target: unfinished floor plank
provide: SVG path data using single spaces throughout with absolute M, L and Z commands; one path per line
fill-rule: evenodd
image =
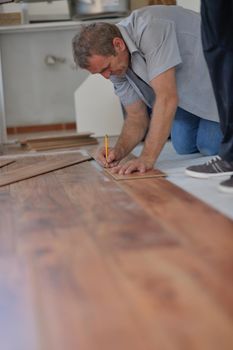
M 29 283 L 35 302 L 34 312 L 38 327 L 33 330 L 39 337 L 40 350 L 64 350 L 64 348 L 86 350 L 140 350 L 144 348 L 152 350 L 159 344 L 160 335 L 155 336 L 151 331 L 152 323 L 148 329 L 140 310 L 130 303 L 131 297 L 118 275 L 118 271 L 110 267 L 108 259 L 112 251 L 107 252 L 101 248 L 99 238 L 101 226 L 97 227 L 98 235 L 93 230 L 93 225 L 101 211 L 101 206 L 105 200 L 110 203 L 108 196 L 104 191 L 101 196 L 98 209 L 88 205 L 93 202 L 92 189 L 100 185 L 99 191 L 102 192 L 102 179 L 93 167 L 84 167 L 80 164 L 72 169 L 68 168 L 62 170 L 58 173 L 51 173 L 44 176 L 32 179 L 28 183 L 22 182 L 11 187 L 11 194 L 14 204 L 14 214 L 18 214 L 20 218 L 16 239 L 17 245 L 17 253 L 27 260 L 30 271 L 30 280 L 25 282 Z M 130 223 L 134 210 L 133 206 L 130 212 L 125 213 L 123 220 L 119 222 L 118 231 L 120 227 L 125 230 L 126 220 L 128 224 L 127 232 L 130 233 Z M 145 225 L 152 231 L 154 227 L 152 221 Z M 113 181 L 110 186 L 114 192 L 118 188 Z M 138 224 L 143 216 L 138 207 Z M 120 198 L 127 203 L 128 197 L 120 194 Z M 17 337 L 11 337 L 11 342 L 17 345 Z M 109 222 L 114 214 L 110 208 Z M 164 240 L 163 234 L 155 240 Z M 81 196 L 79 200 L 75 198 L 77 194 Z M 115 229 L 112 224 L 110 234 Z M 10 317 L 14 316 L 13 311 Z M 74 191 L 72 195 L 72 186 Z M 119 214 L 118 210 L 115 215 Z
M 233 262 L 233 222 L 164 179 L 143 179 L 139 181 L 115 181 L 92 161 L 79 164 L 24 181 L 0 189 L 0 210 L 8 219 L 0 233 L 0 304 L 5 306 L 0 316 L 0 348 L 21 349 L 26 350 L 134 350 L 188 350 L 233 350 L 233 281 L 231 277 Z M 7 325 L 12 325 L 12 333 L 6 330 Z M 29 338 L 25 337 L 29 329 Z
M 43 136 L 39 138 L 34 138 L 24 139 L 20 141 L 21 145 L 26 147 L 31 150 L 40 151 L 50 150 L 64 148 L 79 147 L 87 145 L 91 145 L 99 143 L 98 142 L 96 138 L 92 136 L 92 133 L 87 132 L 89 133 L 78 133 L 66 135 L 54 136 L 47 137 Z
M 9 165 L 15 162 L 15 160 L 0 160 L 0 168 L 5 167 L 3 166 Z
M 88 156 L 83 156 L 81 153 L 74 156 L 65 158 L 64 155 L 62 159 L 49 160 L 49 162 L 45 160 L 39 162 L 35 159 L 35 163 L 21 168 L 9 171 L 0 175 L 0 187 L 24 180 L 32 177 L 37 176 L 53 171 L 86 161 L 92 159 Z
M 135 172 L 134 172 L 130 174 L 122 175 L 115 173 L 112 172 L 111 169 L 105 168 L 105 171 L 110 175 L 116 180 L 127 180 L 140 179 L 151 178 L 166 177 L 167 175 L 167 174 L 158 169 L 154 169 L 146 171 L 145 173 Z
M 91 139 L 76 140 L 70 141 L 55 142 L 35 143 L 28 142 L 27 145 L 29 149 L 37 151 L 41 151 L 57 149 L 65 148 L 84 147 L 82 146 L 97 144 L 98 142 L 97 140 L 93 138 L 94 139 L 89 138 Z
M 20 142 L 22 144 L 27 144 L 28 142 L 33 143 L 43 143 L 47 141 L 49 142 L 52 141 L 57 141 L 74 140 L 80 140 L 84 138 L 89 138 L 90 136 L 94 134 L 90 132 L 85 132 L 81 133 L 77 133 L 66 135 L 47 136 L 43 136 L 35 138 L 33 138 L 21 139 Z
M 135 172 L 128 175 L 122 175 L 116 174 L 112 172 L 111 168 L 104 168 L 106 172 L 116 180 L 124 180 L 141 179 L 148 178 L 165 177 L 168 175 L 159 169 L 155 169 L 149 170 L 145 173 L 143 173 Z M 120 163 L 120 164 L 124 164 L 128 161 L 137 158 L 131 153 L 123 159 Z M 94 159 L 96 160 L 97 154 L 97 147 L 94 148 L 88 151 L 88 154 Z
M 116 269 L 122 282 L 122 286 L 126 286 L 131 299 L 131 303 L 139 310 L 144 323 L 151 332 L 155 331 L 155 337 L 162 336 L 154 348 L 169 349 L 219 349 L 222 338 L 223 349 L 230 350 L 233 343 L 232 329 L 233 325 L 233 284 L 229 277 L 233 262 L 232 254 L 233 250 L 232 234 L 233 230 L 233 222 L 190 195 L 184 196 L 184 192 L 164 179 L 147 180 L 127 182 L 118 182 L 114 188 L 111 180 L 107 181 L 99 177 L 92 178 L 93 171 L 87 174 L 84 170 L 90 164 L 84 164 L 78 168 L 84 175 L 79 177 L 89 181 L 88 188 L 83 181 L 75 183 L 72 179 L 69 191 L 67 182 L 65 188 L 73 203 L 84 209 L 82 217 L 90 231 L 95 233 L 95 238 L 103 250 L 103 254 L 109 254 L 116 262 L 117 268 L 113 262 L 108 260 L 109 268 Z M 162 214 L 167 220 L 161 220 L 155 209 L 160 207 L 160 201 Z M 173 210 L 175 220 L 169 221 L 170 210 Z M 195 210 L 199 208 L 200 218 L 195 220 Z M 132 191 L 126 191 L 131 197 L 127 197 L 125 189 L 129 183 Z M 166 210 L 166 206 L 170 201 L 174 204 Z M 187 222 L 185 228 L 181 229 L 183 220 Z M 193 222 L 185 219 L 189 216 L 193 217 Z M 172 338 L 166 339 L 166 334 L 172 334 Z M 200 312 L 204 313 L 205 317 L 200 318 Z M 159 201 L 155 201 L 157 192 Z M 162 196 L 166 189 L 166 197 Z M 95 205 L 97 197 L 99 205 Z M 220 263 L 219 269 L 214 267 Z M 202 238 L 205 234 L 204 245 Z

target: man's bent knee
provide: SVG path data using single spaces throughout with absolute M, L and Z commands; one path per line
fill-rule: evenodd
M 187 140 L 184 142 L 179 141 L 181 140 L 174 140 L 173 138 L 172 143 L 172 144 L 176 152 L 181 155 L 189 154 L 198 152 L 198 150 L 195 144 L 189 143 L 188 144 Z

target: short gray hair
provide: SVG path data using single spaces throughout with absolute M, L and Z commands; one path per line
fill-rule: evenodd
M 94 54 L 105 56 L 115 55 L 115 50 L 113 44 L 113 40 L 116 36 L 122 38 L 121 32 L 118 27 L 114 24 L 107 23 L 103 22 L 99 22 L 88 25 L 83 25 L 80 32 L 74 37 L 72 41 L 73 55 L 75 63 L 80 67 L 85 69 L 88 68 L 88 61 L 90 57 Z

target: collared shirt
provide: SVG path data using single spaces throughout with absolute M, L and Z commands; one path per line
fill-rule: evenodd
M 110 78 L 114 85 L 115 91 L 124 106 L 130 105 L 139 99 L 143 100 L 151 108 L 151 93 L 144 92 L 141 87 L 140 80 L 146 83 L 154 94 L 153 89 L 149 86 L 150 81 L 170 68 L 175 67 L 176 71 L 176 81 L 180 107 L 204 119 L 219 121 L 217 108 L 207 66 L 204 57 L 202 48 L 200 28 L 200 15 L 192 11 L 183 8 L 179 6 L 160 6 L 156 5 L 146 7 L 132 12 L 130 16 L 122 20 L 118 25 L 131 56 L 131 69 L 136 75 L 132 78 L 128 70 L 124 77 L 111 76 Z
M 149 84 L 148 84 L 144 81 L 130 68 L 129 67 L 126 73 L 127 77 L 127 78 L 130 84 L 134 89 L 141 97 L 145 104 L 151 108 L 153 108 L 153 105 L 155 100 L 155 96 L 154 91 Z

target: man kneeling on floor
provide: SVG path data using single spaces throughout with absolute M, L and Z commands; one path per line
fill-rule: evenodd
M 217 155 L 222 137 L 219 125 L 219 119 L 213 91 L 202 49 L 200 29 L 200 15 L 178 6 L 159 6 L 155 5 L 143 8 L 132 12 L 130 16 L 122 20 L 119 24 L 97 23 L 84 26 L 80 33 L 73 38 L 73 49 L 74 59 L 77 65 L 93 74 L 98 73 L 113 82 L 115 91 L 124 107 L 126 115 L 122 131 L 114 147 L 110 149 L 106 160 L 104 148 L 100 149 L 97 158 L 101 165 L 113 168 L 113 172 L 121 174 L 128 174 L 135 171 L 143 172 L 152 169 L 169 135 L 176 151 L 180 154 L 187 154 L 200 152 L 204 155 Z M 137 144 L 145 138 L 144 145 L 140 156 L 122 165 L 118 164 L 120 160 L 127 156 Z

